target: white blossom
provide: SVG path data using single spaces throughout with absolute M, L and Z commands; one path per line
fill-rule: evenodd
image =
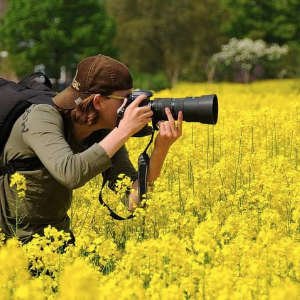
M 277 44 L 273 44 L 269 46 L 262 40 L 252 40 L 249 38 L 245 38 L 243 39 L 231 38 L 228 43 L 222 46 L 222 50 L 220 52 L 213 55 L 211 60 L 212 64 L 216 64 L 221 63 L 228 66 L 234 64 L 238 64 L 244 69 L 250 70 L 260 59 L 271 61 L 280 59 L 283 55 L 287 54 L 288 50 L 288 46 L 280 46 Z

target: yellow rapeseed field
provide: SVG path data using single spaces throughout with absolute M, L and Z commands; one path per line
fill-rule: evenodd
M 300 80 L 283 80 L 279 81 L 264 81 L 246 85 L 238 84 L 200 84 L 180 83 L 174 89 L 157 92 L 154 97 L 178 97 L 216 93 L 219 98 L 219 120 L 216 126 L 193 123 L 184 123 L 182 138 L 172 146 L 161 175 L 146 201 L 146 209 L 137 208 L 135 219 L 121 222 L 112 220 L 105 208 L 98 204 L 98 192 L 101 185 L 101 176 L 75 191 L 71 210 L 72 228 L 76 237 L 76 246 L 71 246 L 64 252 L 62 246 L 68 235 L 50 228 L 46 230 L 45 237 L 38 237 L 22 248 L 15 239 L 0 247 L 0 299 L 206 299 L 300 299 Z M 122 215 L 128 214 L 120 202 L 127 179 L 123 178 L 120 182 L 118 194 L 105 188 L 104 199 Z M 139 154 L 144 148 L 149 138 L 131 138 L 127 145 L 135 165 Z M 21 178 L 15 178 L 16 185 Z

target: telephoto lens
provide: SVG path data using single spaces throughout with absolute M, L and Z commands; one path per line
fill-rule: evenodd
M 179 111 L 183 111 L 183 120 L 187 122 L 200 122 L 206 124 L 216 124 L 218 117 L 218 100 L 216 94 L 210 95 L 205 95 L 198 97 L 174 98 L 157 98 L 150 102 L 151 108 L 153 112 L 153 118 L 155 123 L 161 120 L 167 120 L 167 117 L 165 113 L 165 108 L 168 107 L 170 108 L 173 118 L 177 120 Z
M 152 127 L 147 125 L 140 131 L 133 136 L 140 137 L 152 134 L 153 129 L 157 130 L 158 129 L 156 125 L 160 120 L 168 120 L 165 110 L 166 107 L 169 107 L 174 119 L 177 120 L 179 111 L 183 111 L 183 120 L 187 122 L 198 122 L 206 124 L 216 124 L 218 119 L 218 100 L 217 95 L 213 94 L 209 95 L 204 95 L 197 97 L 173 98 L 158 98 L 151 100 L 152 92 L 147 90 L 135 90 L 128 96 L 126 104 L 118 112 L 118 122 L 121 120 L 127 107 L 140 95 L 146 95 L 146 98 L 141 102 L 139 106 L 149 105 L 153 112 L 152 123 Z

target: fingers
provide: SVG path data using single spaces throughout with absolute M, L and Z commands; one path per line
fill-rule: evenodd
M 138 96 L 134 101 L 130 103 L 126 109 L 125 114 L 127 111 L 127 115 L 132 115 L 134 118 L 138 116 L 144 115 L 145 113 L 149 113 L 149 115 L 153 116 L 153 113 L 149 105 L 145 105 L 139 106 L 147 97 L 147 95 L 145 94 L 141 94 L 143 95 Z M 127 99 L 125 99 L 124 104 L 123 102 L 122 106 L 126 105 Z
M 171 140 L 174 141 L 182 135 L 182 127 L 183 115 L 182 111 L 179 112 L 177 121 L 175 121 L 169 108 L 166 108 L 165 110 L 168 121 L 159 121 L 157 125 L 159 129 L 159 133 L 161 137 L 164 137 L 171 141 Z
M 140 116 L 141 120 L 145 120 L 145 122 L 149 123 L 152 119 L 153 113 L 151 109 L 150 111 L 146 111 L 146 112 L 141 114 Z
M 159 132 L 161 136 L 165 136 L 170 138 L 174 136 L 173 135 L 172 132 L 167 124 L 167 122 L 160 121 L 159 123 L 158 121 L 158 124 Z
M 165 109 L 165 112 L 167 116 L 169 124 L 170 124 L 168 132 L 169 131 L 171 131 L 172 135 L 176 136 L 174 135 L 176 135 L 176 131 L 175 126 L 176 128 L 175 121 L 169 108 L 167 106 Z
M 142 102 L 143 101 L 147 98 L 147 95 L 143 94 L 143 95 L 138 96 L 133 102 L 128 105 L 127 110 L 134 111 L 135 111 L 135 113 L 139 115 L 143 115 L 143 114 L 147 113 L 151 114 L 152 117 L 153 113 L 150 107 L 151 106 L 145 105 L 139 106 Z M 127 99 L 126 100 L 127 102 Z
M 183 112 L 181 111 L 180 110 L 178 114 L 177 127 L 180 137 L 182 134 L 182 128 L 183 116 Z
M 163 132 L 164 131 L 168 134 L 170 134 L 175 137 L 176 136 L 181 136 L 182 134 L 182 129 L 183 115 L 182 111 L 179 111 L 178 116 L 177 122 L 176 123 L 171 112 L 169 108 L 167 107 L 166 106 L 165 110 L 168 120 L 167 122 L 164 122 L 164 124 L 168 123 L 168 127 L 164 126 Z M 162 124 L 161 122 L 160 126 Z
M 139 96 L 131 103 L 130 104 L 128 107 L 128 108 L 130 107 L 135 108 L 133 107 L 138 107 L 142 102 L 144 100 L 148 97 L 147 96 L 146 94 L 143 94 Z
M 149 111 L 145 111 L 142 115 L 146 117 L 151 118 L 153 115 L 153 111 L 151 110 Z
M 129 130 L 131 135 L 137 132 L 152 120 L 153 112 L 150 107 L 151 106 L 146 105 L 138 106 L 146 97 L 146 95 L 142 95 L 138 97 L 126 108 L 123 117 L 119 124 L 119 126 L 123 126 L 123 124 L 126 124 L 127 130 Z

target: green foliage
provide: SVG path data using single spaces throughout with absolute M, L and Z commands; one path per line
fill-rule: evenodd
M 69 72 L 74 71 L 77 62 L 85 56 L 101 53 L 111 55 L 116 55 L 116 50 L 112 45 L 111 41 L 115 33 L 115 25 L 113 21 L 107 14 L 103 3 L 95 0 L 75 1 L 51 0 L 38 1 L 34 0 L 10 0 L 7 12 L 0 24 L 1 48 L 9 51 L 12 62 L 17 74 L 21 76 L 32 71 L 35 65 L 43 64 L 46 68 L 47 73 L 54 78 L 59 78 L 60 67 L 64 65 Z
M 170 88 L 169 82 L 164 73 L 160 72 L 151 74 L 149 73 L 133 72 L 134 82 L 134 87 L 140 89 L 145 89 L 157 91 L 168 88 Z
M 69 80 L 79 60 L 86 56 L 102 53 L 119 58 L 129 66 L 134 75 L 136 86 L 155 90 L 174 85 L 178 80 L 193 81 L 201 81 L 211 77 L 210 58 L 216 53 L 232 38 L 242 39 L 246 37 L 255 40 L 261 39 L 268 44 L 288 45 L 289 52 L 283 60 L 263 65 L 265 78 L 276 77 L 279 69 L 285 70 L 279 75 L 284 77 L 300 76 L 300 25 L 299 18 L 300 0 L 219 0 L 196 1 L 192 0 L 115 0 L 111 1 L 105 0 L 66 1 L 62 0 L 9 0 L 7 13 L 0 21 L 0 50 L 9 50 L 10 62 L 1 60 L 0 72 L 7 74 L 8 65 L 20 76 L 32 71 L 35 65 L 45 65 L 46 71 L 51 77 L 58 78 L 61 66 L 65 66 Z M 218 67 L 225 75 L 228 66 L 223 65 Z M 231 76 L 224 76 L 229 80 L 236 80 Z
M 289 47 L 289 52 L 287 56 L 284 60 L 283 63 L 286 69 L 286 76 L 291 77 L 300 77 L 300 42 L 294 41 L 292 41 L 288 43 Z
M 223 0 L 227 8 L 229 16 L 224 26 L 224 30 L 229 37 L 243 38 L 248 37 L 254 39 L 262 39 L 269 43 L 273 43 L 275 42 L 281 44 L 287 43 L 292 40 L 300 40 L 300 25 L 299 18 L 300 4 L 299 0 L 278 0 L 274 1 L 264 0 Z
M 159 71 L 163 71 L 171 84 L 176 83 L 178 79 L 191 74 L 198 78 L 205 70 L 208 57 L 220 47 L 221 39 L 219 28 L 222 21 L 222 11 L 217 0 L 200 1 L 188 0 L 183 1 L 173 0 L 160 1 L 156 0 L 143 1 L 139 0 L 116 0 L 107 2 L 111 12 L 116 19 L 118 26 L 118 31 L 116 40 L 116 44 L 121 50 L 121 58 L 126 62 L 135 70 L 139 72 L 143 72 L 155 73 Z

